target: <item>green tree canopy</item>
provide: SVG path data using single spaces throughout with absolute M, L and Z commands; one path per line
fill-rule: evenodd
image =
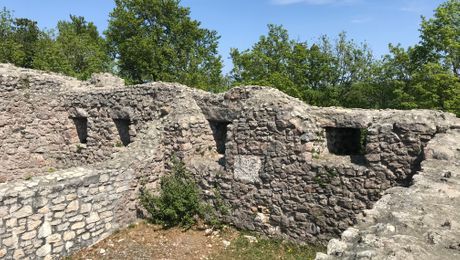
M 204 89 L 209 89 L 222 83 L 221 71 L 222 67 L 222 62 L 217 50 L 219 37 L 215 31 L 201 28 L 200 22 L 190 19 L 190 9 L 180 6 L 179 0 L 116 0 L 116 6 L 110 15 L 109 29 L 105 32 L 113 55 L 117 61 L 120 74 L 131 82 L 138 83 L 152 81 L 174 81 Z
M 456 76 L 460 78 L 460 0 L 449 0 L 437 7 L 433 18 L 427 20 L 426 18 L 422 17 L 421 29 L 420 30 L 422 39 L 421 44 L 426 50 L 431 57 L 440 59 L 444 66 L 447 66 Z
M 93 23 L 85 21 L 84 17 L 70 16 L 70 21 L 58 21 L 56 37 L 53 30 L 47 31 L 40 30 L 36 22 L 25 18 L 14 18 L 9 10 L 3 9 L 0 13 L 0 62 L 14 63 L 17 66 L 44 70 L 62 73 L 82 79 L 88 78 L 93 73 L 111 70 L 111 61 L 105 41 L 99 34 L 96 27 Z
M 91 22 L 87 22 L 84 17 L 81 17 L 70 15 L 70 21 L 59 21 L 57 26 L 58 30 L 58 35 L 56 39 L 57 48 L 59 49 L 59 55 L 63 55 L 65 58 L 65 62 L 70 65 L 70 75 L 83 79 L 89 78 L 94 73 L 99 72 L 110 71 L 111 61 L 105 41 L 100 35 L 95 25 Z M 51 51 L 53 54 L 55 51 Z
M 35 53 L 40 32 L 36 22 L 25 18 L 13 18 L 12 13 L 8 10 L 4 8 L 4 9 L 0 11 L 0 62 L 12 63 L 18 66 L 30 68 L 32 67 L 33 60 Z
M 269 24 L 268 29 L 268 34 L 261 36 L 258 42 L 250 49 L 243 51 L 232 49 L 231 54 L 234 65 L 231 75 L 236 84 L 246 84 L 269 85 L 279 89 L 291 95 L 302 99 L 311 104 L 322 105 L 340 105 L 345 92 L 355 83 L 370 78 L 370 73 L 374 60 L 371 52 L 365 44 L 356 44 L 353 40 L 348 40 L 345 33 L 341 33 L 333 44 L 328 37 L 322 36 L 318 42 L 308 47 L 307 43 L 291 40 L 286 29 L 281 26 Z

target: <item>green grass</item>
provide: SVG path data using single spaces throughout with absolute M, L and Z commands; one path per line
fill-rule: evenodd
M 257 237 L 258 242 L 251 243 L 248 239 L 243 236 L 246 234 L 240 234 L 236 239 L 232 241 L 230 246 L 219 255 L 212 258 L 212 259 L 221 260 L 240 259 L 245 260 L 269 260 L 273 259 L 294 260 L 305 260 L 314 259 L 317 252 L 324 252 L 325 250 L 324 246 L 308 245 L 301 245 L 296 243 L 275 239 L 269 239 Z

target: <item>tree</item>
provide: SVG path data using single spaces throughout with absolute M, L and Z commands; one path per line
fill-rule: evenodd
M 236 84 L 252 84 L 272 86 L 292 96 L 298 97 L 311 104 L 320 105 L 346 105 L 343 98 L 353 84 L 370 78 L 371 67 L 374 62 L 371 51 L 365 44 L 358 45 L 354 41 L 346 39 L 346 33 L 341 33 L 333 45 L 327 36 L 323 36 L 309 48 L 306 42 L 302 42 L 291 40 L 287 30 L 281 26 L 273 25 L 268 25 L 268 34 L 261 36 L 258 42 L 250 49 L 243 51 L 232 49 L 231 54 L 234 65 L 231 74 Z
M 231 57 L 233 61 L 234 67 L 231 72 L 232 77 L 236 83 L 242 84 L 268 85 L 279 89 L 293 96 L 301 97 L 300 90 L 297 84 L 304 79 L 303 73 L 307 70 L 305 68 L 306 64 L 302 64 L 306 58 L 306 44 L 300 43 L 290 40 L 287 30 L 280 26 L 268 24 L 268 36 L 262 35 L 259 40 L 250 50 L 240 51 L 236 49 L 231 49 Z
M 14 42 L 20 46 L 20 50 L 23 55 L 21 60 L 15 64 L 19 66 L 28 68 L 32 68 L 34 57 L 37 50 L 37 45 L 41 31 L 38 27 L 37 22 L 24 18 L 17 18 L 14 22 L 13 35 L 12 35 Z
M 51 71 L 61 73 L 67 75 L 75 75 L 70 64 L 68 59 L 63 51 L 54 39 L 56 38 L 53 31 L 46 32 L 41 32 L 37 44 L 37 48 L 33 62 L 32 67 L 36 69 L 47 71 Z
M 107 47 L 104 39 L 100 36 L 96 26 L 91 22 L 87 22 L 84 17 L 79 17 L 71 15 L 70 17 L 70 21 L 59 21 L 57 26 L 58 30 L 58 35 L 56 39 L 56 46 L 52 46 L 48 53 L 50 55 L 58 55 L 55 57 L 50 57 L 52 61 L 57 57 L 63 56 L 65 60 L 63 62 L 68 64 L 70 67 L 70 71 L 66 73 L 81 79 L 88 79 L 93 73 L 111 71 L 111 60 L 107 50 Z M 45 67 L 54 67 L 50 64 L 45 65 Z
M 391 82 L 394 87 L 393 92 L 395 99 L 392 107 L 399 108 L 417 108 L 438 109 L 450 111 L 459 115 L 460 109 L 459 103 L 460 95 L 460 0 L 449 0 L 436 8 L 434 17 L 428 20 L 422 16 L 421 30 L 421 41 L 417 45 L 410 47 L 405 50 L 399 46 L 394 46 L 390 45 L 390 55 L 385 56 L 384 63 L 387 69 L 386 81 Z
M 422 17 L 421 30 L 420 28 L 421 36 L 421 45 L 425 47 L 428 55 L 432 57 L 440 59 L 444 66 L 446 66 L 460 79 L 460 0 L 449 0 L 437 7 L 433 18 L 427 20 L 426 18 Z
M 0 11 L 0 62 L 5 63 L 12 63 L 17 65 L 21 64 L 26 55 L 24 52 L 23 47 L 20 43 L 16 41 L 15 34 L 15 28 L 14 19 L 10 11 L 5 8 Z
M 217 50 L 219 37 L 215 31 L 201 28 L 200 22 L 190 19 L 190 9 L 180 6 L 179 0 L 116 0 L 116 6 L 110 15 L 109 27 L 106 33 L 107 39 L 113 56 L 117 61 L 121 76 L 134 83 L 139 83 L 153 81 L 174 81 L 204 89 L 209 89 L 222 84 L 222 78 L 221 74 L 222 62 Z

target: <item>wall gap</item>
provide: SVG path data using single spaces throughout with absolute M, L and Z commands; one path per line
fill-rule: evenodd
M 87 143 L 88 133 L 88 119 L 86 118 L 80 117 L 82 118 L 72 118 L 73 121 L 75 125 L 77 133 L 80 143 L 85 144 Z
M 130 128 L 131 123 L 129 119 L 113 119 L 114 122 L 118 131 L 119 136 L 121 143 L 123 146 L 127 146 L 131 143 Z
M 230 122 L 224 121 L 218 121 L 208 120 L 210 126 L 212 130 L 214 139 L 216 144 L 216 148 L 218 153 L 224 155 L 225 153 L 227 138 L 228 124 L 229 126 Z
M 329 127 L 325 128 L 326 132 L 327 146 L 329 152 L 333 154 L 340 155 L 348 155 L 352 156 L 357 157 L 361 156 L 365 154 L 365 150 L 367 135 L 367 129 L 357 128 L 342 128 Z

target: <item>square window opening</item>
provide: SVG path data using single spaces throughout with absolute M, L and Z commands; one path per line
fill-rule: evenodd
M 365 151 L 367 135 L 367 130 L 359 128 L 337 128 L 329 127 L 325 128 L 326 132 L 327 143 L 327 147 L 330 153 L 338 155 L 364 155 Z

